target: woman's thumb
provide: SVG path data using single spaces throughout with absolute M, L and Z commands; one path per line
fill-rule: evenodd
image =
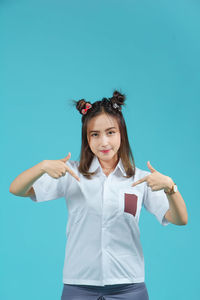
M 70 156 L 71 158 L 71 153 L 69 152 L 67 156 L 64 158 L 60 160 L 66 162 L 68 159 L 69 161 Z

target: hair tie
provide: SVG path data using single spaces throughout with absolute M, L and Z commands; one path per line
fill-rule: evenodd
M 121 107 L 116 103 L 113 103 L 113 108 L 115 108 L 116 110 L 116 108 L 121 111 Z
M 86 111 L 92 107 L 92 105 L 90 103 L 86 103 L 86 108 L 81 110 L 82 114 L 84 114 L 84 115 L 88 112 Z

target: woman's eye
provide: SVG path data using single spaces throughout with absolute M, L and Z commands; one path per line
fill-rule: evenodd
M 90 136 L 95 136 L 99 134 L 95 133 Z M 116 133 L 113 131 L 109 131 L 109 133 Z

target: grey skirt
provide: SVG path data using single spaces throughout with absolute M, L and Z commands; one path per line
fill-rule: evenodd
M 139 282 L 141 283 L 120 284 L 114 285 L 100 286 L 84 285 L 64 284 L 62 293 L 61 300 L 149 300 L 149 297 L 145 282 Z

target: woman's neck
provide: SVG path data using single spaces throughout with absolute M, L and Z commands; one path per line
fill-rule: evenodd
M 113 160 L 107 161 L 99 160 L 100 166 L 101 164 L 102 169 L 108 172 L 112 170 L 116 167 L 117 164 L 119 159 L 117 157 L 115 158 L 111 159 Z

